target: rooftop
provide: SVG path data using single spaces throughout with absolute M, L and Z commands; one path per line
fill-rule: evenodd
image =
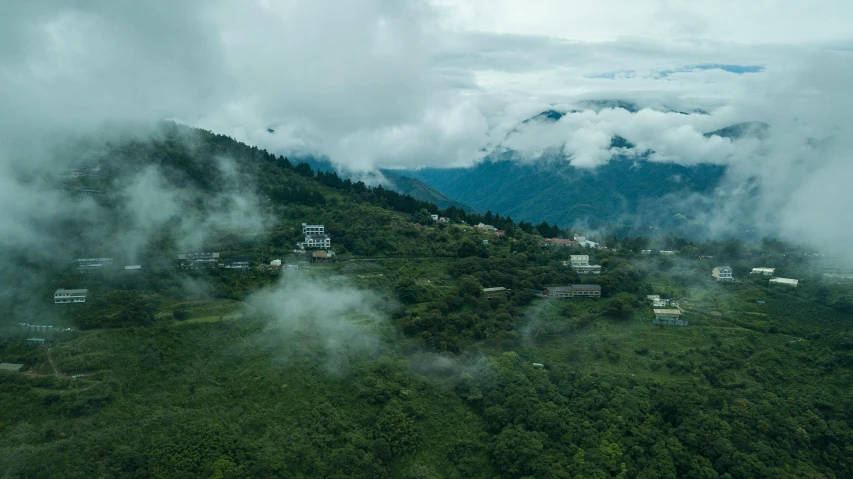
M 785 278 L 774 278 L 770 279 L 771 284 L 772 283 L 777 283 L 790 285 L 795 286 L 799 285 L 798 284 L 799 280 L 795 279 Z
M 126 270 L 138 270 L 142 269 L 141 265 L 128 265 L 123 268 Z
M 56 290 L 55 294 L 63 293 L 72 294 L 87 294 L 89 290 L 85 289 L 63 289 L 61 288 Z
M 23 367 L 24 365 L 22 364 L 10 363 L 0 363 L 0 371 L 9 371 L 16 372 L 20 371 Z
M 654 309 L 654 313 L 657 315 L 680 315 L 681 311 L 677 309 Z
M 502 287 L 491 287 L 489 288 L 483 288 L 483 292 L 493 292 L 504 291 L 508 288 Z

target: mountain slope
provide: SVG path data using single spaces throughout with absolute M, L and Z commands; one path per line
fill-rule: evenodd
M 388 185 L 392 190 L 402 194 L 407 195 L 419 200 L 430 202 L 443 209 L 454 207 L 461 209 L 468 212 L 477 212 L 474 208 L 448 197 L 439 192 L 423 181 L 389 170 L 381 170 L 382 175 L 388 180 Z
M 723 166 L 704 164 L 686 166 L 678 164 L 649 161 L 652 151 L 638 151 L 633 143 L 615 134 L 610 143 L 611 152 L 619 152 L 606 164 L 593 169 L 573 167 L 560 146 L 551 146 L 537 160 L 530 160 L 507 146 L 500 145 L 481 162 L 472 167 L 447 169 L 431 168 L 400 173 L 425 182 L 443 195 L 481 210 L 499 211 L 516 219 L 528 221 L 544 220 L 565 227 L 578 224 L 591 226 L 615 223 L 669 228 L 681 234 L 696 233 L 687 219 L 696 217 L 710 203 L 709 196 L 720 184 L 726 170 Z M 735 141 L 746 138 L 767 139 L 770 125 L 759 122 L 743 122 L 706 133 L 705 138 L 716 136 Z M 539 128 L 547 128 L 579 110 L 561 111 L 550 109 L 528 118 L 507 133 L 506 141 Z M 634 114 L 642 108 L 634 103 L 618 100 L 583 101 L 579 107 L 597 112 L 607 108 L 624 110 Z M 664 112 L 703 115 L 708 113 L 697 109 L 690 113 L 664 108 Z
M 565 226 L 584 221 L 593 224 L 624 222 L 660 225 L 664 217 L 687 212 L 678 210 L 667 203 L 666 199 L 674 195 L 707 194 L 715 188 L 724 172 L 723 167 L 708 165 L 690 167 L 620 158 L 594 170 L 579 169 L 558 160 L 535 163 L 516 161 L 510 152 L 499 157 L 487 160 L 471 168 L 443 169 L 427 169 L 408 173 L 434 187 L 443 193 L 480 209 L 499 211 L 518 220 L 532 221 L 543 220 Z

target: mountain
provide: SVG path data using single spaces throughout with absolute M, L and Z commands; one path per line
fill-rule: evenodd
M 407 195 L 419 200 L 430 202 L 443 209 L 454 207 L 461 209 L 467 212 L 477 212 L 474 208 L 448 197 L 439 192 L 423 181 L 401 174 L 391 170 L 381 170 L 382 174 L 388 182 L 387 184 L 392 190 L 402 194 Z
M 386 188 L 401 194 L 408 195 L 415 199 L 431 203 L 443 209 L 455 207 L 468 212 L 477 212 L 477 210 L 463 203 L 450 198 L 444 195 L 424 182 L 396 171 L 383 169 L 379 171 L 380 175 L 370 174 L 356 176 L 338 168 L 327 158 L 310 155 L 298 155 L 296 156 L 289 156 L 289 160 L 295 163 L 304 163 L 310 166 L 315 171 L 327 173 L 334 172 L 342 178 L 356 181 L 360 180 L 372 183 L 380 183 Z
M 39 201 L 12 204 L 18 239 L 5 235 L 0 243 L 0 305 L 0 477 L 151 478 L 313 478 L 432 479 L 607 478 L 850 477 L 853 436 L 850 399 L 853 302 L 849 288 L 808 278 L 791 290 L 747 274 L 755 264 L 772 265 L 783 275 L 802 278 L 815 257 L 780 241 L 692 243 L 682 238 L 602 238 L 609 249 L 539 246 L 546 228 L 434 205 L 286 159 L 209 132 L 169 125 L 126 138 L 57 149 L 37 183 L 24 176 L 15 193 L 32 189 Z M 293 249 L 307 222 L 326 228 L 335 257 Z M 219 251 L 222 264 L 198 269 L 179 268 L 179 253 Z M 581 251 L 602 267 L 601 275 L 581 276 L 564 262 Z M 580 282 L 587 297 L 549 298 L 535 292 Z M 86 289 L 86 302 L 56 305 L 50 294 L 59 288 Z M 79 274 L 77 258 L 115 258 L 115 267 Z M 740 281 L 722 285 L 708 277 L 714 264 L 730 264 Z M 648 293 L 678 300 L 679 310 L 658 312 L 646 300 Z M 73 157 L 99 164 L 60 173 Z M 481 220 L 505 231 L 499 235 L 470 226 Z M 658 247 L 678 251 L 675 256 L 640 253 Z M 452 220 L 433 224 L 425 213 L 439 213 Z M 250 262 L 247 269 L 230 268 L 234 256 Z
M 470 168 L 438 169 L 434 168 L 407 172 L 449 196 L 483 210 L 492 210 L 519 220 L 530 221 L 543 220 L 566 227 L 585 222 L 591 226 L 626 222 L 638 225 L 659 225 L 670 226 L 682 222 L 674 217 L 678 213 L 692 218 L 691 211 L 682 210 L 667 200 L 673 196 L 711 193 L 718 184 L 724 173 L 723 166 L 703 165 L 688 167 L 675 164 L 638 161 L 623 156 L 593 170 L 576 168 L 556 158 L 551 161 L 525 162 L 514 158 L 512 151 L 501 155 L 492 157 Z
M 483 211 L 489 210 L 508 215 L 518 220 L 552 222 L 564 227 L 575 225 L 632 225 L 636 230 L 650 227 L 663 227 L 682 234 L 699 234 L 691 222 L 710 201 L 684 201 L 706 198 L 719 186 L 726 171 L 724 166 L 705 164 L 686 166 L 678 164 L 649 161 L 652 152 L 636 151 L 635 145 L 617 134 L 611 140 L 610 148 L 620 151 L 611 161 L 594 169 L 573 167 L 559 146 L 550 148 L 539 159 L 531 161 L 512 149 L 499 145 L 481 162 L 469 168 L 430 168 L 397 172 L 424 182 L 445 196 Z M 770 127 L 762 122 L 744 122 L 706 133 L 706 137 L 717 136 L 734 140 L 750 137 L 765 139 Z M 542 112 L 522 122 L 507 134 L 509 138 L 525 129 L 556 122 L 574 110 L 563 112 L 551 109 Z M 634 103 L 618 100 L 593 100 L 582 103 L 582 107 L 598 111 L 605 108 L 619 108 L 636 113 L 641 108 Z M 694 110 L 690 113 L 664 108 L 663 111 L 701 115 L 708 114 L 703 110 Z

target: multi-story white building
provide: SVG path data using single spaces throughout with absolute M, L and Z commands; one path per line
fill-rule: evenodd
M 305 240 L 297 245 L 301 247 L 301 248 L 306 249 L 329 249 L 331 246 L 331 240 L 329 235 L 325 234 L 310 234 L 305 236 Z
M 302 223 L 302 231 L 304 235 L 321 235 L 325 234 L 325 230 L 324 225 L 309 225 L 305 223 Z
M 579 274 L 601 274 L 601 265 L 589 265 L 589 255 L 570 255 L 570 264 L 573 269 Z
M 733 272 L 731 267 L 727 266 L 721 266 L 715 267 L 712 271 L 712 276 L 718 280 L 716 281 L 727 282 L 733 281 Z
M 55 304 L 78 303 L 85 303 L 88 292 L 88 289 L 57 289 L 54 294 L 54 298 Z

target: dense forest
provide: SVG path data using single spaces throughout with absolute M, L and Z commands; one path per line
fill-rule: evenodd
M 43 228 L 57 260 L 44 262 L 38 252 L 19 246 L 3 252 L 7 282 L 0 326 L 0 361 L 23 365 L 21 372 L 0 372 L 0 477 L 345 478 L 853 478 L 853 377 L 853 286 L 817 275 L 814 253 L 777 240 L 695 242 L 682 238 L 600 236 L 604 250 L 540 245 L 542 237 L 569 237 L 573 233 L 547 223 L 518 222 L 496 213 L 472 214 L 455 207 L 444 209 L 380 187 L 348 180 L 212 133 L 168 123 L 145 133 L 107 141 L 85 138 L 57 155 L 74 169 L 97 163 L 98 174 L 55 179 L 54 187 L 89 209 Z M 177 268 L 177 253 L 218 250 L 222 257 L 249 256 L 251 270 L 184 270 Z M 294 248 L 302 238 L 301 223 L 324 224 L 337 261 L 313 264 Z M 688 326 L 655 325 L 647 294 L 674 299 Z M 538 294 L 546 287 L 579 283 L 600 284 L 602 298 L 550 299 Z M 76 257 L 116 257 L 114 268 L 86 275 L 76 273 Z M 588 254 L 603 274 L 583 277 L 564 264 L 572 254 Z M 70 287 L 90 290 L 84 304 L 52 304 L 52 291 Z M 767 277 L 748 274 L 757 266 L 775 267 L 777 276 L 801 279 L 797 288 L 769 283 Z M 711 277 L 712 267 L 731 265 L 736 281 L 720 284 Z M 498 235 L 472 227 L 481 221 L 506 232 Z M 485 298 L 483 288 L 506 287 L 506 294 Z M 260 268 L 275 258 L 293 267 L 282 269 Z M 159 202 L 140 204 L 140 194 L 157 196 Z M 122 264 L 139 264 L 142 270 L 125 272 Z M 29 344 L 32 337 L 46 338 L 46 345 Z M 33 330 L 29 325 L 52 325 L 53 330 Z

